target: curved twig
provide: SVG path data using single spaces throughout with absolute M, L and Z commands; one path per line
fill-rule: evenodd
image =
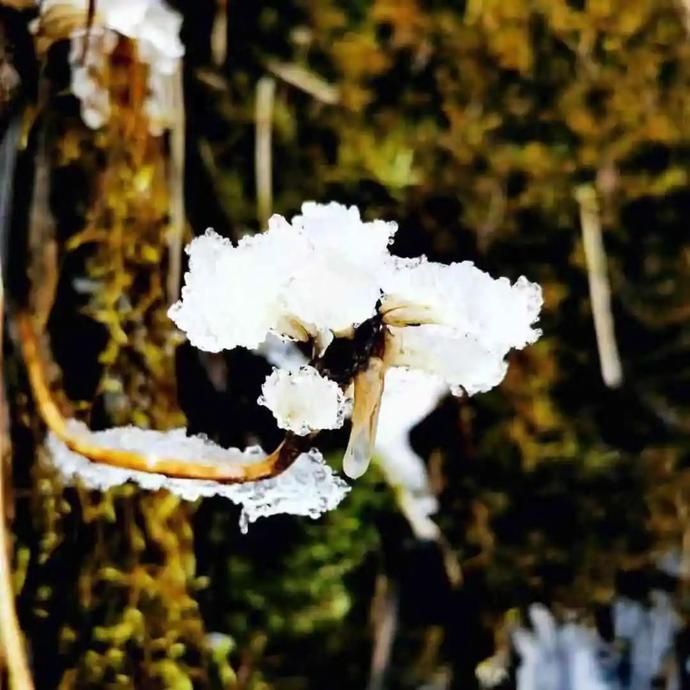
M 30 316 L 22 311 L 16 318 L 23 357 L 26 365 L 32 392 L 40 414 L 47 427 L 71 450 L 94 462 L 140 472 L 162 474 L 170 477 L 190 479 L 212 480 L 223 483 L 243 483 L 275 477 L 289 467 L 302 452 L 310 437 L 296 437 L 288 434 L 278 448 L 261 461 L 253 463 L 220 465 L 212 462 L 192 462 L 177 458 L 158 458 L 123 449 L 105 447 L 91 441 L 88 436 L 70 430 L 69 425 L 52 396 L 47 380 L 44 361 L 41 355 L 38 339 Z

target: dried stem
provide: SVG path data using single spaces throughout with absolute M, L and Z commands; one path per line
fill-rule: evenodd
M 176 72 L 172 77 L 173 83 L 173 97 L 175 120 L 170 133 L 170 140 L 171 144 L 168 179 L 170 214 L 170 227 L 168 243 L 169 261 L 167 283 L 167 291 L 169 303 L 173 303 L 178 299 L 180 290 L 182 249 L 185 227 L 184 171 L 185 163 L 185 111 L 182 64 L 180 60 Z
M 288 435 L 277 449 L 260 462 L 243 464 L 229 464 L 222 466 L 214 463 L 194 462 L 173 458 L 155 458 L 129 450 L 105 447 L 92 442 L 86 434 L 76 433 L 70 429 L 68 421 L 62 414 L 53 398 L 47 382 L 46 367 L 42 357 L 36 333 L 29 315 L 21 312 L 17 317 L 19 337 L 33 395 L 40 414 L 47 427 L 71 450 L 85 457 L 91 461 L 125 469 L 148 473 L 155 473 L 178 478 L 212 480 L 224 483 L 245 483 L 277 476 L 291 465 L 303 450 L 303 440 Z
M 299 64 L 279 62 L 275 60 L 270 60 L 266 62 L 266 68 L 276 76 L 292 86 L 301 90 L 321 102 L 331 105 L 336 104 L 339 99 L 339 94 L 338 89 L 320 77 Z
M 4 298 L 1 274 L 0 272 L 0 645 L 8 667 L 11 690 L 33 690 L 34 687 L 29 668 L 22 634 L 17 616 L 12 583 L 11 552 L 11 542 L 6 517 L 8 512 L 5 505 L 6 489 L 4 481 L 5 475 L 5 464 L 9 451 L 8 435 L 5 422 L 7 418 L 6 400 L 4 389 L 4 368 L 2 364 L 2 353 L 4 310 Z
M 227 60 L 227 42 L 228 20 L 228 13 L 227 0 L 216 0 L 216 10 L 213 23 L 211 35 L 211 55 L 214 63 L 217 67 L 222 68 Z
M 623 375 L 615 333 L 614 321 L 611 309 L 611 293 L 607 270 L 607 260 L 601 232 L 601 224 L 595 190 L 590 187 L 582 187 L 575 192 L 580 209 L 580 217 L 585 256 L 587 267 L 590 296 L 602 377 L 606 385 L 611 388 L 617 387 L 622 383 Z
M 275 89 L 275 80 L 271 77 L 262 77 L 258 82 L 256 88 L 255 119 L 256 134 L 255 145 L 255 162 L 257 205 L 257 215 L 262 228 L 265 227 L 272 210 L 273 201 L 272 196 L 272 129 Z
M 352 415 L 352 428 L 348 444 L 343 460 L 343 470 L 351 478 L 355 479 L 361 476 L 367 469 L 373 454 L 379 413 L 384 386 L 385 374 L 387 366 L 383 359 L 377 356 L 371 356 L 366 368 L 357 373 L 354 379 L 354 405 Z

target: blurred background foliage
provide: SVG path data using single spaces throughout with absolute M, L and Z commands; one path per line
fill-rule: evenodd
M 45 453 L 20 361 L 8 343 L 7 384 L 12 404 L 15 574 L 21 620 L 30 644 L 38 688 L 320 690 L 382 687 L 370 661 L 392 619 L 396 634 L 385 676 L 385 688 L 476 688 L 475 667 L 499 646 L 506 612 L 537 600 L 590 613 L 601 622 L 617 586 L 644 598 L 658 556 L 688 541 L 690 498 L 690 45 L 688 8 L 679 0 L 287 0 L 278 2 L 177 2 L 173 5 L 183 14 L 187 239 L 210 226 L 232 239 L 261 229 L 268 209 L 290 216 L 308 198 L 358 204 L 366 218 L 396 219 L 401 224 L 393 251 L 445 261 L 468 259 L 497 275 L 526 276 L 544 286 L 543 339 L 513 357 L 506 381 L 496 391 L 467 400 L 448 399 L 412 432 L 413 445 L 425 459 L 442 507 L 436 517 L 447 544 L 416 540 L 376 468 L 356 484 L 341 508 L 319 521 L 282 517 L 261 521 L 241 536 L 235 508 L 219 498 L 190 506 L 169 495 L 141 493 L 128 486 L 101 495 L 61 486 L 41 459 Z M 16 117 L 30 122 L 18 153 L 10 271 L 16 295 L 26 292 L 21 244 L 37 212 L 51 232 L 33 241 L 59 270 L 52 276 L 34 263 L 34 305 L 43 311 L 66 399 L 96 428 L 123 422 L 163 429 L 183 423 L 226 444 L 273 443 L 277 437 L 269 412 L 253 405 L 269 364 L 247 352 L 201 355 L 182 341 L 165 315 L 171 222 L 171 138 L 148 136 L 134 96 L 137 65 L 124 45 L 113 63 L 115 107 L 109 127 L 94 133 L 81 123 L 77 101 L 67 93 L 66 47 L 55 44 L 39 62 L 26 28 L 32 12 L 5 6 L 0 13 L 4 52 L 0 79 L 5 147 Z M 576 190 L 595 192 L 607 256 L 623 382 L 609 389 L 601 379 Z M 268 188 L 256 158 L 256 137 L 268 122 L 272 175 Z M 338 434 L 328 441 L 338 463 Z

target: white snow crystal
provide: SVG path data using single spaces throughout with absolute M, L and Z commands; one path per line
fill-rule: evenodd
M 522 277 L 513 284 L 506 278 L 494 279 L 468 261 L 446 265 L 428 261 L 423 258 L 419 260 L 392 259 L 383 274 L 382 284 L 384 295 L 382 310 L 388 322 L 394 325 L 425 323 L 443 325 L 459 335 L 472 336 L 485 348 L 495 351 L 503 357 L 511 348 L 521 348 L 534 342 L 542 333 L 531 326 L 538 318 L 542 303 L 541 287 Z
M 138 59 L 148 66 L 148 94 L 144 108 L 151 119 L 152 133 L 157 134 L 172 124 L 174 118 L 171 82 L 185 50 L 179 38 L 182 16 L 162 0 L 97 0 L 93 27 L 88 31 L 88 43 L 84 51 L 89 0 L 42 0 L 40 5 L 39 28 L 41 19 L 57 8 L 67 8 L 84 13 L 84 26 L 72 31 L 70 63 L 72 70 L 72 91 L 81 101 L 82 117 L 86 125 L 97 130 L 106 123 L 110 114 L 108 89 L 104 79 L 107 58 L 116 43 L 116 35 L 127 37 L 136 42 Z
M 505 353 L 488 350 L 477 337 L 469 335 L 457 335 L 446 327 L 433 325 L 410 327 L 391 327 L 389 345 L 391 350 L 388 354 L 391 364 L 420 370 L 436 375 L 446 382 L 454 395 L 461 395 L 464 391 L 469 395 L 490 390 L 502 381 L 507 370 L 507 365 L 504 359 Z
M 380 295 L 379 276 L 380 268 L 389 256 L 388 246 L 397 229 L 396 223 L 379 221 L 363 222 L 358 209 L 333 202 L 326 204 L 307 202 L 302 205 L 302 213 L 292 219 L 292 227 L 309 248 L 303 266 L 293 276 L 284 299 L 286 311 L 296 317 L 313 337 L 324 330 L 339 335 L 348 334 L 352 329 L 375 314 L 375 308 Z
M 190 266 L 181 300 L 169 310 L 170 316 L 198 348 L 214 351 L 242 346 L 256 349 L 271 334 L 282 339 L 313 340 L 321 353 L 334 336 L 350 336 L 356 326 L 374 315 L 380 299 L 380 312 L 391 333 L 390 341 L 393 351 L 386 354 L 388 364 L 413 368 L 438 376 L 450 386 L 454 394 L 483 392 L 499 384 L 506 372 L 505 358 L 511 348 L 521 348 L 539 338 L 540 331 L 533 327 L 542 306 L 541 288 L 522 277 L 513 284 L 506 278 L 495 279 L 468 262 L 445 265 L 418 259 L 403 259 L 389 255 L 388 246 L 397 226 L 379 221 L 363 223 L 358 210 L 335 203 L 319 204 L 308 202 L 290 223 L 279 215 L 271 217 L 267 232 L 242 240 L 235 246 L 210 231 L 189 245 Z
M 317 430 L 340 428 L 343 424 L 346 408 L 346 399 L 337 383 L 322 376 L 314 367 L 305 366 L 296 371 L 276 369 L 268 376 L 262 387 L 262 394 L 258 402 L 270 409 L 278 422 L 280 428 L 292 431 L 299 435 L 305 435 Z
M 109 91 L 102 78 L 108 56 L 115 46 L 115 36 L 110 32 L 94 27 L 88 38 L 89 50 L 85 51 L 86 32 L 75 32 L 72 37 L 69 56 L 69 61 L 71 68 L 71 88 L 73 93 L 80 101 L 81 115 L 85 124 L 91 128 L 96 129 L 104 125 L 109 119 L 111 110 Z
M 215 352 L 242 346 L 252 349 L 257 347 L 264 341 L 271 330 L 277 329 L 281 314 L 279 298 L 287 280 L 285 273 L 290 267 L 285 264 L 291 255 L 291 246 L 282 240 L 282 230 L 270 230 L 265 234 L 242 241 L 236 246 L 209 229 L 206 234 L 193 240 L 186 250 L 189 256 L 189 267 L 182 290 L 182 298 L 169 309 L 169 317 L 186 333 L 193 346 L 206 351 Z
M 54 435 L 50 433 L 47 444 L 54 465 L 60 475 L 68 482 L 79 481 L 91 489 L 104 490 L 132 481 L 145 489 L 153 491 L 165 489 L 190 502 L 202 497 L 222 496 L 243 507 L 240 522 L 242 531 L 259 518 L 283 513 L 316 518 L 338 506 L 349 490 L 348 485 L 329 468 L 318 451 L 313 449 L 300 455 L 290 467 L 274 478 L 239 484 L 227 484 L 209 480 L 173 478 L 164 475 L 120 468 L 93 462 L 71 450 Z M 203 460 L 205 464 L 245 464 L 262 461 L 266 455 L 260 447 L 251 447 L 243 451 L 236 448 L 225 449 L 200 436 L 188 436 L 183 428 L 165 432 L 146 430 L 135 427 L 121 427 L 92 433 L 81 423 L 70 420 L 70 432 L 86 436 L 90 442 L 109 448 L 122 449 L 141 453 L 153 458 L 178 458 L 191 464 Z
M 270 332 L 282 338 L 297 340 L 314 339 L 326 343 L 334 336 L 349 335 L 357 325 L 374 315 L 380 294 L 379 278 L 380 268 L 389 256 L 387 247 L 396 225 L 379 221 L 368 223 L 362 221 L 356 208 L 333 203 L 325 205 L 304 203 L 301 215 L 295 217 L 291 224 L 279 215 L 272 216 L 265 232 L 242 240 L 235 246 L 209 231 L 189 245 L 190 264 L 181 300 L 170 309 L 170 316 L 198 348 L 214 351 L 242 346 L 256 349 Z

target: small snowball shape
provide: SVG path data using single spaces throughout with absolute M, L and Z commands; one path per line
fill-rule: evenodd
M 271 410 L 280 427 L 299 435 L 305 435 L 318 430 L 341 428 L 347 409 L 346 399 L 339 386 L 333 381 L 324 377 L 312 366 L 304 366 L 297 370 L 275 369 L 267 378 L 262 388 L 262 395 L 257 402 Z

